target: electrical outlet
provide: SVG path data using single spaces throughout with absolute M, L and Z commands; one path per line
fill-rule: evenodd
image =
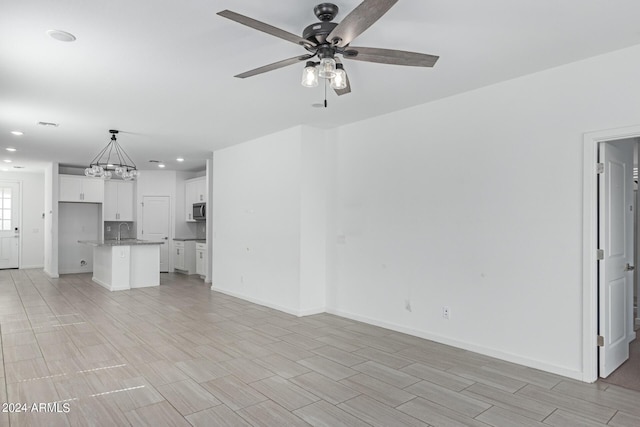
M 451 316 L 451 311 L 449 307 L 447 306 L 443 306 L 442 311 L 442 315 L 444 319 L 449 320 Z
M 107 226 L 106 229 L 107 232 L 110 232 L 111 231 L 111 227 L 109 226 Z

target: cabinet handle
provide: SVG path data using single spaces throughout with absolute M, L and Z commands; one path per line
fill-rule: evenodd
M 178 248 L 177 250 L 177 255 L 181 254 L 180 253 L 180 251 Z

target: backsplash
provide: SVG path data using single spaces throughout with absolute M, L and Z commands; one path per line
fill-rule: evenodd
M 135 222 L 111 221 L 104 221 L 104 240 L 112 240 L 117 239 L 118 235 L 118 229 L 120 224 L 128 224 L 120 226 L 121 232 L 121 238 L 136 238 L 137 234 L 136 233 Z
M 196 223 L 196 238 L 206 240 L 206 223 L 202 222 L 203 223 L 198 222 L 200 223 Z

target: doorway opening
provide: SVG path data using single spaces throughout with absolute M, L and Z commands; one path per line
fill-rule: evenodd
M 15 269 L 19 268 L 20 258 L 20 248 L 21 240 L 20 233 L 21 223 L 20 225 L 21 214 L 20 209 L 21 205 L 20 182 L 15 181 L 0 181 L 0 269 Z
M 635 320 L 638 312 L 634 310 L 634 294 L 639 290 L 634 267 L 637 263 L 634 248 L 638 227 L 634 227 L 637 212 L 635 200 L 633 171 L 637 155 L 637 145 L 640 140 L 640 126 L 626 128 L 584 134 L 583 158 L 584 162 L 583 225 L 583 379 L 588 382 L 608 377 L 630 357 L 630 343 L 635 340 Z

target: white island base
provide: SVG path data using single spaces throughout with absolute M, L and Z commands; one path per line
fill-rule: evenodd
M 160 282 L 160 244 L 150 245 L 121 245 L 113 245 L 95 246 L 93 253 L 93 275 L 92 280 L 111 291 L 125 290 L 144 287 L 159 286 Z

